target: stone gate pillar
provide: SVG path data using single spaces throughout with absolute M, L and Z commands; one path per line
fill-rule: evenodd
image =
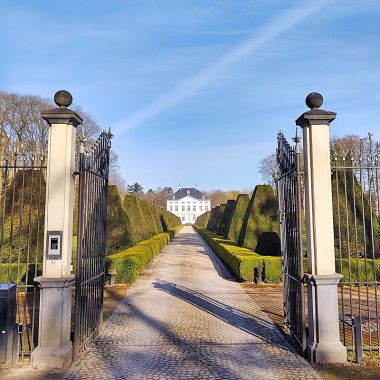
M 72 97 L 69 92 L 62 90 L 55 93 L 54 100 L 58 107 L 41 113 L 42 118 L 49 123 L 49 132 L 47 168 L 44 243 L 43 266 L 43 275 L 34 279 L 41 287 L 39 319 L 39 335 L 38 346 L 32 353 L 32 367 L 68 368 L 72 360 L 72 344 L 70 338 L 72 292 L 72 286 L 74 279 L 72 272 L 72 239 L 74 188 L 74 171 L 75 153 L 76 127 L 82 123 L 82 118 L 75 112 L 67 108 L 72 102 Z
M 343 276 L 335 271 L 335 257 L 333 223 L 329 130 L 330 123 L 336 118 L 336 113 L 319 109 L 324 101 L 320 93 L 310 93 L 306 99 L 306 105 L 311 109 L 304 113 L 295 121 L 303 130 L 304 165 L 305 177 L 305 210 L 307 234 L 308 258 L 308 267 L 305 276 L 308 288 L 308 301 L 309 333 L 307 345 L 307 349 L 310 360 L 317 363 L 326 362 L 346 362 L 347 358 L 346 349 L 340 341 L 339 330 L 339 318 L 337 285 Z

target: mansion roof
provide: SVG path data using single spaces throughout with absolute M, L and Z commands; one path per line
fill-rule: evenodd
M 176 192 L 174 193 L 173 198 L 174 199 L 178 199 L 176 200 L 183 198 L 187 196 L 190 196 L 197 199 L 205 199 L 201 192 L 198 189 L 194 188 L 181 188 Z

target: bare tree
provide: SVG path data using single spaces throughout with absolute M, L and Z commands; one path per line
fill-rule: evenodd
M 121 176 L 119 163 L 118 159 L 118 155 L 112 150 L 111 149 L 110 156 L 109 178 L 109 179 L 110 184 L 112 184 L 116 185 L 119 190 L 119 191 L 123 197 L 127 191 L 127 187 L 125 179 Z
M 41 118 L 41 112 L 56 107 L 50 100 L 34 95 L 22 95 L 15 93 L 11 93 L 0 91 L 0 161 L 4 156 L 6 149 L 14 145 L 16 146 L 18 150 L 22 149 L 23 153 L 46 153 L 47 149 L 48 135 L 48 123 Z M 80 140 L 83 132 L 86 137 L 85 146 L 90 147 L 99 135 L 101 128 L 92 115 L 85 111 L 79 105 L 72 105 L 71 109 L 78 113 L 83 119 L 83 123 L 77 128 L 77 151 L 79 150 Z M 117 155 L 111 150 L 110 161 L 110 182 L 116 184 L 121 192 L 126 192 L 126 183 L 121 176 Z
M 211 200 L 211 207 L 213 207 L 217 206 L 221 204 L 227 203 L 228 200 L 236 200 L 237 197 L 240 192 L 238 190 L 224 191 L 218 189 L 216 190 L 212 190 L 207 192 L 203 192 L 203 193 L 206 197 L 207 198 Z
M 260 160 L 258 168 L 259 173 L 261 174 L 262 178 L 265 182 L 269 184 L 273 187 L 275 186 L 277 175 L 277 165 L 276 154 L 274 153 L 268 156 L 267 156 Z

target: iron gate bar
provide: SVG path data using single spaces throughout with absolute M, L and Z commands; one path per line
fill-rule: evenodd
M 17 292 L 16 299 L 17 304 L 16 321 L 20 325 L 18 337 L 19 355 L 20 360 L 28 359 L 38 340 L 38 308 L 39 290 L 34 281 L 38 271 L 39 265 L 42 265 L 42 247 L 39 240 L 42 239 L 44 202 L 43 196 L 45 192 L 44 180 L 46 175 L 45 153 L 36 154 L 27 149 L 21 154 L 16 150 L 21 148 L 10 144 L 5 152 L 3 149 L 0 166 L 0 185 L 2 201 L 0 240 L 0 276 L 8 283 L 15 283 Z M 21 268 L 26 273 L 21 280 Z M 10 227 L 6 233 L 6 224 Z M 37 220 L 33 220 L 35 215 Z
M 352 349 L 359 337 L 352 324 L 344 323 L 347 317 L 354 318 L 360 325 L 362 350 L 376 351 L 380 353 L 379 307 L 377 273 L 380 247 L 379 240 L 379 218 L 380 214 L 379 189 L 379 155 L 380 151 L 378 143 L 375 147 L 370 133 L 367 139 L 362 139 L 359 145 L 348 151 L 340 151 L 336 149 L 332 153 L 332 178 L 336 209 L 334 217 L 336 256 L 339 261 L 339 270 L 345 276 L 339 287 L 340 299 L 340 313 L 343 341 L 347 348 Z M 356 356 L 360 356 L 362 352 L 356 352 Z M 364 275 L 364 279 L 360 277 Z
M 277 182 L 279 201 L 282 249 L 283 271 L 284 311 L 285 324 L 288 328 L 292 336 L 298 344 L 303 353 L 306 349 L 306 339 L 304 285 L 302 221 L 302 184 L 303 174 L 301 170 L 300 159 L 299 139 L 297 135 L 294 139 L 295 143 L 295 148 L 291 147 L 282 133 L 279 133 L 277 153 L 278 173 Z
M 105 274 L 105 257 L 108 189 L 109 157 L 112 136 L 110 132 L 102 132 L 90 151 L 86 154 L 82 143 L 79 158 L 79 171 L 75 174 L 79 176 L 78 187 L 78 220 L 75 298 L 74 345 L 74 361 L 86 347 L 96 336 L 102 319 L 103 297 Z

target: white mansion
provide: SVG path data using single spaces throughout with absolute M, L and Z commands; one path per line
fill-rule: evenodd
M 172 199 L 167 200 L 167 211 L 169 211 L 181 218 L 182 223 L 194 223 L 199 215 L 200 215 L 207 211 L 211 210 L 211 201 L 205 198 L 199 190 L 195 188 L 181 188 L 173 195 Z

